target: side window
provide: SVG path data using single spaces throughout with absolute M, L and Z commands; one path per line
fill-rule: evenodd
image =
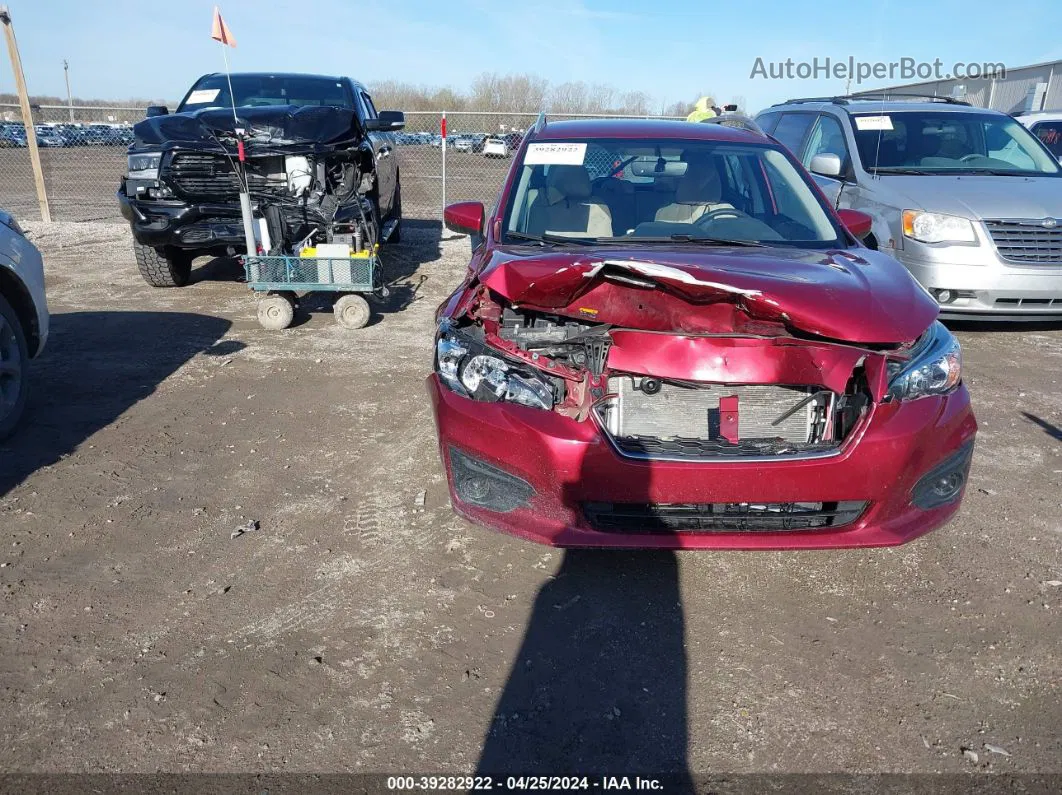
M 371 119 L 377 118 L 378 116 L 377 112 L 370 96 L 364 92 L 360 92 L 360 96 L 366 113 L 366 118 Z
M 1062 157 L 1062 122 L 1058 121 L 1051 121 L 1037 123 L 1032 126 L 1031 130 L 1049 150 L 1055 157 Z
M 840 158 L 842 166 L 842 175 L 848 167 L 849 161 L 849 152 L 844 133 L 840 124 L 834 117 L 827 115 L 822 115 L 818 119 L 810 135 L 802 162 L 805 167 L 809 167 L 813 157 L 822 154 L 834 154 Z
M 802 150 L 801 146 L 808 130 L 815 118 L 813 113 L 784 113 L 781 118 L 773 134 L 775 138 L 790 150 L 799 159 Z
M 755 122 L 768 134 L 773 135 L 775 128 L 780 120 L 781 114 L 777 112 L 767 112 L 756 117 Z

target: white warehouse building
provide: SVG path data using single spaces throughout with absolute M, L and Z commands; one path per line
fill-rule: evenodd
M 853 93 L 857 96 L 865 94 L 878 95 L 883 93 L 896 94 L 914 94 L 949 97 L 966 101 L 975 106 L 996 109 L 1007 113 L 1030 112 L 1045 110 L 1062 110 L 1062 60 L 1015 68 L 1007 68 L 1005 77 L 969 79 L 950 79 L 906 84 Z

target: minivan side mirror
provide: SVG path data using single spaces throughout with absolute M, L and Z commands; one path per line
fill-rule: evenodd
M 372 131 L 395 131 L 403 129 L 405 125 L 404 113 L 400 111 L 380 111 L 377 118 L 365 120 L 365 129 Z
M 811 161 L 809 170 L 813 173 L 821 176 L 837 178 L 841 175 L 842 166 L 841 158 L 837 155 L 832 153 L 825 153 L 814 156 Z
M 148 118 L 166 115 L 169 115 L 168 107 L 161 105 L 151 105 L 146 108 L 146 117 Z
M 483 234 L 485 211 L 484 205 L 479 202 L 461 202 L 446 206 L 444 213 L 445 226 L 450 230 L 458 233 L 478 237 Z
M 862 240 L 872 231 L 873 219 L 870 215 L 854 209 L 839 209 L 838 214 L 841 221 L 848 231 L 858 239 Z

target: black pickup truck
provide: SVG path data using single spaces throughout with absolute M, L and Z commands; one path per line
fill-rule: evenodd
M 404 114 L 393 111 L 377 112 L 366 88 L 350 78 L 297 74 L 239 73 L 205 75 L 198 80 L 171 115 L 164 106 L 148 107 L 147 118 L 134 126 L 134 141 L 128 148 L 128 171 L 116 193 L 122 214 L 131 224 L 138 267 L 146 282 L 157 287 L 183 286 L 189 279 L 193 259 L 201 254 L 230 255 L 247 250 L 238 192 L 245 178 L 255 220 L 264 230 L 256 244 L 271 254 L 290 253 L 294 245 L 347 239 L 356 232 L 366 244 L 399 241 L 401 216 L 400 172 L 394 132 L 404 127 Z M 242 167 L 237 156 L 242 144 L 246 159 Z

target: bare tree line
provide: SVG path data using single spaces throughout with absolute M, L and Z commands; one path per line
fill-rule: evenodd
M 448 87 L 427 86 L 389 80 L 373 82 L 370 86 L 377 107 L 413 111 L 473 111 L 491 113 L 520 112 L 543 110 L 555 114 L 610 114 L 640 116 L 657 115 L 684 116 L 692 111 L 694 102 L 678 102 L 656 106 L 651 95 L 640 91 L 619 91 L 611 85 L 571 81 L 555 84 L 535 75 L 484 73 L 476 78 L 465 93 Z

